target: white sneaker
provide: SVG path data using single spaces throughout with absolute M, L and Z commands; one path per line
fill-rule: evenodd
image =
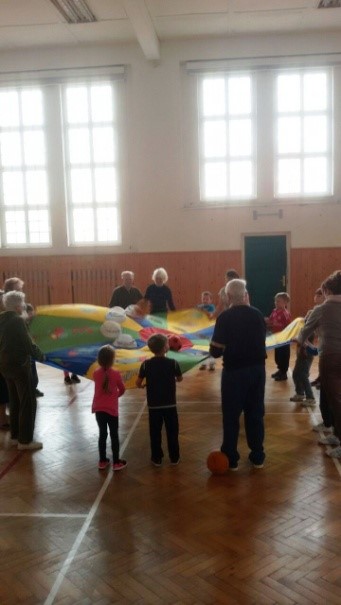
M 328 435 L 330 436 L 322 437 L 318 440 L 318 443 L 324 445 L 339 446 L 340 444 L 340 440 L 334 435 Z
M 334 458 L 341 459 L 341 446 L 339 446 L 332 450 L 326 452 L 326 454 L 330 457 Z
M 326 432 L 330 433 L 333 431 L 333 427 L 326 427 L 322 421 L 321 423 L 317 424 L 312 427 L 312 430 L 318 432 Z
M 315 406 L 316 404 L 316 400 L 313 398 L 308 398 L 301 402 L 301 406 L 306 407 Z
M 31 442 L 26 444 L 20 443 L 18 443 L 17 449 L 20 450 L 35 450 L 42 449 L 43 447 L 43 443 L 39 442 L 31 441 Z

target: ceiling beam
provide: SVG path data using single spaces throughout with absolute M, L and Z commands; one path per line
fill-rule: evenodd
M 144 0 L 123 0 L 123 4 L 127 15 L 135 32 L 138 41 L 147 60 L 158 62 L 160 61 L 160 44 L 150 15 Z

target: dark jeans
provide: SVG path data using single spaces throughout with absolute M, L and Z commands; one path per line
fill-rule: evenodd
M 155 409 L 149 407 L 149 427 L 151 447 L 151 458 L 154 460 L 158 460 L 163 458 L 162 442 L 162 429 L 163 423 L 165 424 L 167 440 L 168 451 L 171 462 L 176 462 L 180 457 L 178 440 L 179 428 L 177 409 L 174 405 L 174 407 Z
M 321 382 L 321 390 L 324 391 L 333 420 L 335 434 L 341 441 L 341 355 L 338 353 L 334 353 L 330 354 L 321 354 L 319 361 L 319 365 Z
M 277 365 L 278 369 L 281 373 L 286 374 L 288 370 L 289 366 L 290 354 L 290 345 L 286 345 L 279 347 L 275 348 L 275 361 Z
M 32 380 L 34 389 L 36 389 L 39 381 L 37 372 L 36 363 L 35 359 L 31 358 L 31 368 Z
M 324 425 L 329 428 L 333 426 L 334 426 L 333 417 L 330 409 L 328 403 L 326 395 L 323 387 L 321 385 L 320 392 L 320 403 L 319 405 L 322 418 Z
M 230 466 L 236 466 L 240 457 L 237 448 L 239 432 L 239 423 L 240 415 L 244 410 L 244 421 L 247 443 L 250 449 L 249 460 L 255 464 L 262 464 L 265 457 L 263 445 L 264 437 L 264 401 L 265 379 L 265 365 L 258 365 L 243 368 L 227 370 L 223 369 L 221 386 L 222 400 L 223 430 L 223 442 L 220 450 L 228 456 Z
M 299 354 L 296 359 L 295 366 L 293 372 L 293 381 L 294 379 L 296 393 L 299 395 L 305 395 L 307 399 L 313 399 L 314 395 L 311 387 L 309 377 L 310 369 L 312 364 L 313 358 L 312 356 L 304 356 L 303 354 Z
M 31 365 L 31 361 L 29 357 L 23 366 L 1 366 L 1 372 L 5 379 L 7 384 L 9 395 L 10 419 L 10 423 L 11 439 L 17 439 L 21 443 L 25 444 L 29 443 L 33 440 L 36 412 L 36 399 L 32 382 Z
M 118 416 L 113 416 L 105 412 L 96 412 L 95 414 L 97 423 L 99 428 L 99 438 L 98 442 L 99 452 L 99 459 L 103 462 L 107 460 L 106 453 L 106 444 L 108 432 L 108 426 L 110 434 L 113 458 L 113 462 L 116 463 L 119 461 L 119 449 L 118 426 Z

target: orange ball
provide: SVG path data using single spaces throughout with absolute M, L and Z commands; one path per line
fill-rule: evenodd
M 229 467 L 229 461 L 227 457 L 223 452 L 219 451 L 213 451 L 208 455 L 207 460 L 207 467 L 213 475 L 222 475 L 226 473 Z

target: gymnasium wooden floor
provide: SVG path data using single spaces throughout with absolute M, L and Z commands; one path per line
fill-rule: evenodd
M 0 433 L 0 601 L 1 605 L 107 605 L 112 604 L 185 605 L 189 604 L 262 605 L 336 605 L 341 603 L 340 491 L 341 483 L 341 464 L 325 456 L 326 447 L 317 445 L 318 435 L 312 431 L 312 425 L 320 420 L 318 409 L 304 409 L 288 401 L 294 390 L 291 379 L 286 383 L 275 383 L 269 378 L 274 366 L 271 357 L 267 365 L 266 420 L 266 466 L 259 471 L 249 466 L 243 429 L 240 438 L 241 461 L 239 470 L 222 477 L 211 477 L 206 467 L 207 453 L 220 447 L 221 425 L 219 386 L 220 370 L 213 373 L 192 370 L 178 387 L 178 403 L 181 431 L 181 464 L 172 468 L 166 459 L 162 469 L 150 466 L 147 420 L 143 389 L 130 391 L 121 399 L 120 436 L 123 456 L 128 460 L 128 468 L 116 474 L 97 471 L 97 425 L 90 411 L 93 390 L 91 382 L 83 379 L 80 385 L 65 388 L 62 373 L 39 365 L 40 387 L 46 394 L 39 401 L 35 436 L 44 442 L 44 449 L 36 453 L 20 452 L 7 446 L 7 433 Z

